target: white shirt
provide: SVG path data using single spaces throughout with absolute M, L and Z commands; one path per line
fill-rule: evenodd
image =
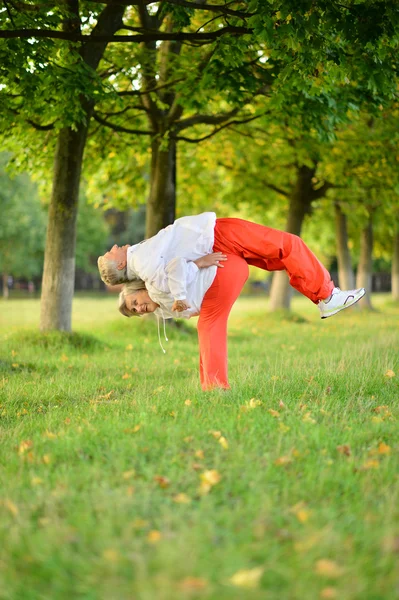
M 192 261 L 212 252 L 214 241 L 214 229 L 216 221 L 216 214 L 212 212 L 206 212 L 199 215 L 184 217 L 180 218 L 151 238 L 128 248 L 127 253 L 127 275 L 129 280 L 140 279 L 144 281 L 148 290 L 152 289 L 172 295 L 174 300 L 189 299 L 194 302 L 189 296 L 188 287 L 197 278 L 198 292 L 193 292 L 195 298 L 202 296 L 202 289 L 206 287 L 207 276 L 198 274 L 198 269 Z M 215 267 L 212 279 L 208 286 L 210 286 L 216 273 Z
M 199 314 L 204 296 L 212 284 L 216 275 L 217 267 L 215 266 L 200 269 L 193 263 L 186 263 L 194 266 L 196 270 L 194 277 L 189 281 L 187 278 L 185 283 L 187 295 L 185 298 L 190 305 L 190 309 L 180 312 L 172 311 L 172 306 L 174 302 L 173 294 L 161 291 L 150 284 L 146 284 L 147 290 L 150 297 L 153 301 L 161 306 L 155 310 L 155 314 L 166 319 L 169 318 L 189 318 Z M 192 275 L 194 271 L 187 271 Z

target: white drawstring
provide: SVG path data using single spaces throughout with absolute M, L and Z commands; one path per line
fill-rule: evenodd
M 160 318 L 158 314 L 156 314 L 157 320 L 158 338 L 160 346 L 164 354 L 167 351 L 163 348 L 161 340 L 160 331 L 159 320 Z M 166 335 L 166 329 L 165 320 L 162 309 L 160 307 L 160 311 L 162 314 L 163 323 L 164 335 L 165 339 L 167 342 L 169 341 Z

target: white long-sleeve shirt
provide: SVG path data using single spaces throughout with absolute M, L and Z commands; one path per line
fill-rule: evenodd
M 217 270 L 216 266 L 199 269 L 195 264 L 185 261 L 178 263 L 182 270 L 179 276 L 183 274 L 184 269 L 183 262 L 186 262 L 186 278 L 184 282 L 186 290 L 186 298 L 190 308 L 182 312 L 172 311 L 172 306 L 175 299 L 171 292 L 163 291 L 148 283 L 146 285 L 149 296 L 155 302 L 161 306 L 155 310 L 155 314 L 164 318 L 189 318 L 199 314 L 203 299 L 206 293 L 212 284 L 215 278 Z M 188 266 L 193 265 L 195 269 Z M 173 288 L 173 279 L 171 280 Z
M 216 214 L 212 212 L 207 212 L 199 215 L 180 218 L 151 238 L 128 248 L 127 253 L 127 275 L 130 280 L 139 279 L 144 281 L 147 288 L 172 295 L 173 300 L 189 299 L 189 293 L 187 287 L 198 277 L 198 268 L 192 261 L 212 252 L 214 241 L 214 229 L 216 221 Z M 206 277 L 200 276 L 199 283 L 204 277 L 204 285 Z

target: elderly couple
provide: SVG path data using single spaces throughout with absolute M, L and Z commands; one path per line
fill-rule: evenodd
M 133 246 L 114 247 L 97 261 L 102 280 L 108 285 L 125 284 L 119 298 L 119 311 L 127 317 L 155 312 L 159 319 L 198 316 L 198 333 L 200 357 L 200 378 L 202 389 L 229 388 L 227 362 L 227 322 L 229 314 L 248 277 L 248 264 L 269 271 L 287 270 L 291 286 L 319 306 L 321 318 L 327 318 L 356 303 L 365 293 L 364 289 L 342 291 L 334 285 L 328 272 L 301 239 L 295 235 L 236 218 L 217 219 L 215 213 L 208 212 L 195 216 L 189 216 L 178 219 L 153 237 Z

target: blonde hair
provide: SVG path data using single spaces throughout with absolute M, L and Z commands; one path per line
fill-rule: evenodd
M 134 311 L 129 310 L 126 305 L 126 297 L 133 294 L 142 289 L 146 289 L 145 286 L 144 281 L 140 280 L 131 281 L 125 285 L 119 295 L 119 301 L 118 306 L 119 312 L 123 315 L 127 317 L 137 316 L 141 316 L 140 314 Z
M 108 259 L 104 255 L 99 257 L 97 262 L 100 275 L 103 282 L 107 285 L 116 285 L 128 282 L 127 273 L 127 267 L 119 270 L 117 267 L 118 264 L 117 261 Z

